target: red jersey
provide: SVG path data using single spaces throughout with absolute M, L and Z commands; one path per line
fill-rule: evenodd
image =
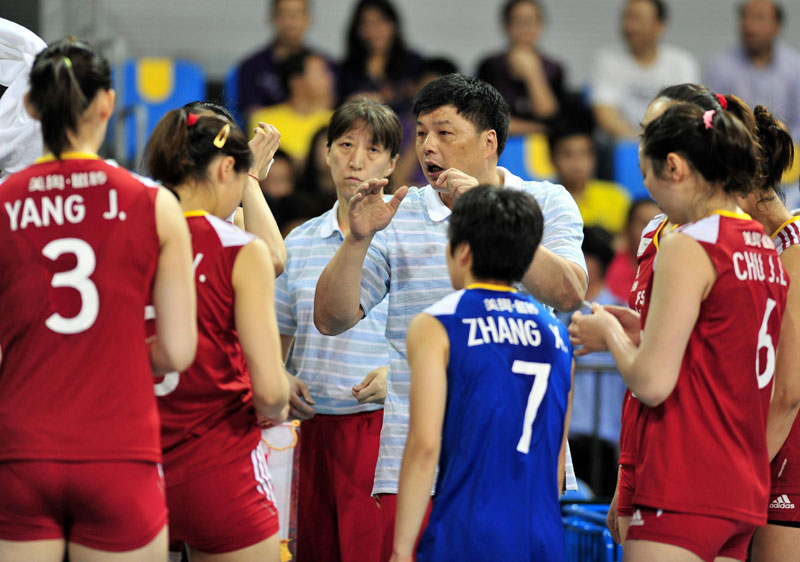
M 761 225 L 743 214 L 717 212 L 698 221 L 679 227 L 678 231 L 693 238 L 703 247 L 716 270 L 717 278 L 707 297 L 703 301 L 684 354 L 677 383 L 669 397 L 659 407 L 647 408 L 637 464 L 634 503 L 659 509 L 726 518 L 762 526 L 766 521 L 769 467 L 766 447 L 765 430 L 775 364 L 775 355 L 788 287 L 788 280 L 770 238 L 764 234 Z
M 216 217 L 201 211 L 186 214 L 192 239 L 197 296 L 198 344 L 195 361 L 186 372 L 169 374 L 156 387 L 159 412 L 161 416 L 165 479 L 170 486 L 185 479 L 219 467 L 255 449 L 261 436 L 253 405 L 250 378 L 235 326 L 232 276 L 234 264 L 240 249 L 256 237 Z
M 771 489 L 770 498 L 787 492 L 795 494 L 800 492 L 800 422 L 800 418 L 797 418 L 784 444 L 771 463 Z M 778 254 L 795 245 L 800 244 L 800 217 L 795 217 L 788 222 L 781 226 L 772 236 Z
M 664 226 L 667 222 L 665 215 L 659 214 L 643 229 L 640 243 L 637 253 L 637 259 L 638 265 L 635 279 L 630 289 L 629 306 L 640 314 L 642 331 L 646 320 L 652 283 L 653 267 L 659 243 L 659 237 Z M 626 390 L 622 410 L 620 437 L 620 464 L 633 465 L 637 458 L 637 441 L 639 433 L 638 421 L 642 418 L 644 405 L 634 397 L 630 390 Z
M 161 457 L 157 410 L 152 388 L 152 375 L 141 312 L 149 296 L 159 254 L 155 214 L 156 184 L 91 155 L 67 152 L 60 161 L 47 156 L 20 173 L 10 176 L 0 187 L 0 341 L 0 460 L 137 460 L 159 462 Z

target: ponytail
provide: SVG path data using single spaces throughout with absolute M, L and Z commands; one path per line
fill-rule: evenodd
M 68 131 L 76 132 L 79 119 L 100 89 L 111 89 L 111 71 L 107 60 L 97 53 L 87 44 L 70 39 L 64 39 L 53 44 L 37 55 L 30 73 L 30 84 L 29 101 L 41 122 L 44 145 L 58 158 L 69 146 Z
M 780 193 L 780 184 L 783 173 L 791 167 L 794 159 L 794 146 L 792 138 L 785 125 L 774 117 L 766 107 L 760 105 L 755 108 L 754 112 L 756 127 L 756 133 L 762 150 L 761 169 L 762 188 Z
M 669 108 L 645 128 L 643 139 L 643 153 L 652 160 L 655 173 L 661 177 L 666 158 L 669 153 L 679 153 L 710 183 L 721 183 L 725 192 L 745 195 L 755 188 L 759 161 L 759 146 L 753 134 L 738 118 L 727 111 L 714 109 L 704 110 L 696 105 L 680 103 Z
M 223 118 L 215 115 L 197 115 L 185 109 L 181 108 L 170 111 L 158 122 L 151 135 L 145 148 L 144 167 L 147 174 L 175 193 L 174 188 L 188 179 L 202 180 L 206 178 L 207 168 L 214 157 L 221 154 L 233 157 L 235 171 L 240 172 L 247 171 L 252 164 L 252 154 L 244 134 L 238 126 Z

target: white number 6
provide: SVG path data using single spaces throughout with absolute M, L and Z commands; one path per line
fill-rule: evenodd
M 772 379 L 775 369 L 775 351 L 771 335 L 767 333 L 768 322 L 772 312 L 776 306 L 776 301 L 768 297 L 764 315 L 758 335 L 758 342 L 756 352 L 756 371 L 758 386 L 759 390 L 765 388 Z M 761 372 L 760 357 L 760 352 L 762 348 L 766 349 L 767 354 L 765 367 L 763 372 Z
M 524 417 L 522 434 L 517 446 L 517 451 L 526 454 L 529 452 L 530 444 L 532 436 L 532 426 L 535 420 L 540 405 L 543 399 L 547 389 L 551 367 L 550 363 L 541 363 L 516 360 L 512 365 L 511 372 L 516 374 L 531 375 L 535 377 L 528 399 Z
M 51 241 L 42 250 L 43 255 L 51 260 L 56 261 L 63 253 L 71 253 L 75 255 L 77 260 L 76 267 L 71 270 L 54 274 L 51 283 L 54 288 L 61 287 L 69 287 L 78 291 L 81 299 L 81 308 L 78 314 L 71 318 L 65 318 L 58 313 L 54 313 L 46 319 L 45 324 L 52 331 L 63 334 L 74 334 L 82 332 L 90 328 L 96 320 L 99 310 L 99 298 L 96 286 L 88 277 L 95 271 L 96 259 L 92 248 L 86 241 L 76 238 L 64 238 Z

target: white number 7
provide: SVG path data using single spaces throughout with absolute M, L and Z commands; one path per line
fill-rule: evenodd
M 517 446 L 517 451 L 526 454 L 529 452 L 530 444 L 532 436 L 532 426 L 535 420 L 540 405 L 543 399 L 547 389 L 551 367 L 550 363 L 526 362 L 528 361 L 515 360 L 512 365 L 511 372 L 516 374 L 531 375 L 535 377 L 528 399 L 524 417 L 522 434 Z

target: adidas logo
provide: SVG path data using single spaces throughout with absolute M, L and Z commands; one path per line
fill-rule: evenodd
M 769 505 L 769 509 L 795 509 L 795 504 L 791 502 L 791 501 L 785 493 L 776 497 Z
M 629 526 L 640 526 L 644 525 L 644 521 L 641 514 L 641 512 L 638 508 L 633 514 L 629 522 Z

